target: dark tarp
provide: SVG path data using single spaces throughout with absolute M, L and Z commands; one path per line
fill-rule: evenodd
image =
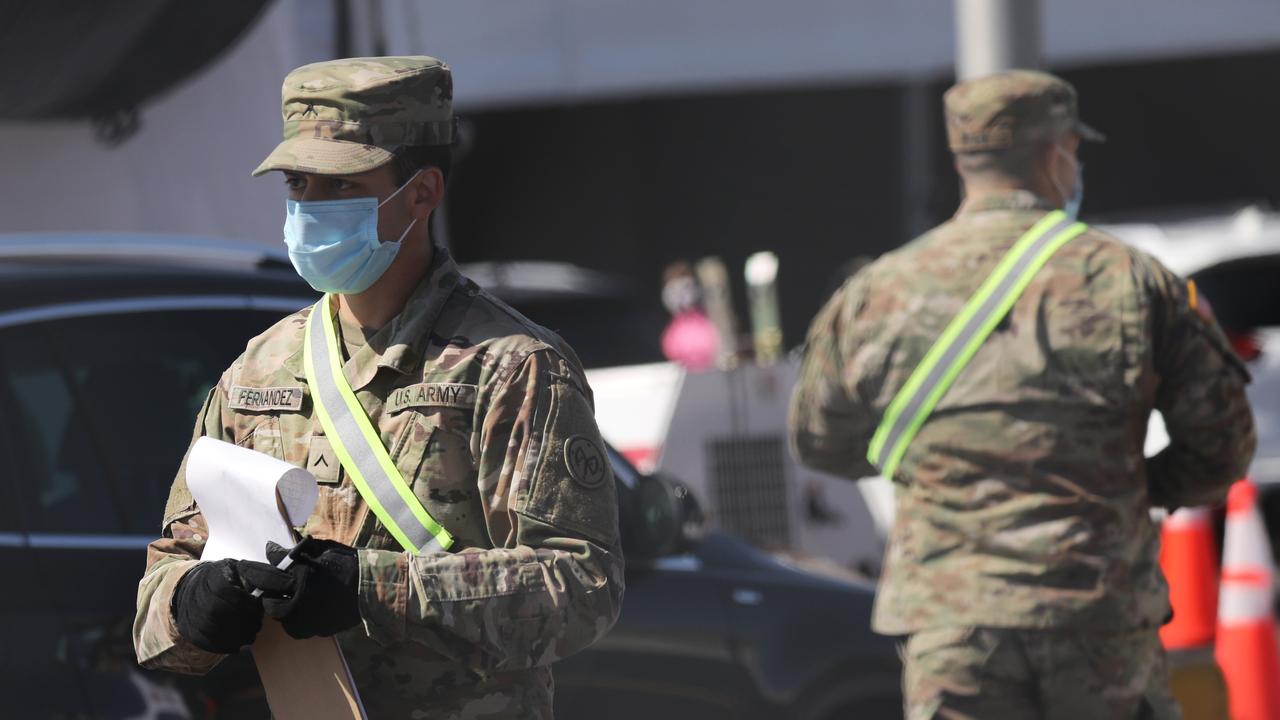
M 0 120 L 93 119 L 107 141 L 120 141 L 137 126 L 137 108 L 203 67 L 235 41 L 259 16 L 269 0 L 0 0 Z

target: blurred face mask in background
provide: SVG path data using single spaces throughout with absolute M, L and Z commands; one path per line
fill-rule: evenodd
M 420 171 L 379 204 L 376 197 L 318 201 L 286 201 L 286 218 L 283 230 L 289 257 L 298 274 L 319 292 L 355 294 L 366 290 L 383 275 L 396 256 L 405 237 L 416 222 L 416 218 L 411 221 L 395 242 L 382 242 L 378 236 L 378 211 L 419 175 Z

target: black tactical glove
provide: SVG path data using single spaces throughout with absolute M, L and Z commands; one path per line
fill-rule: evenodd
M 241 647 L 252 643 L 261 627 L 263 606 L 243 585 L 237 571 L 237 560 L 226 559 L 217 561 L 199 563 L 182 576 L 175 589 L 171 603 L 171 612 L 180 635 L 195 646 L 210 652 L 227 654 L 236 652 Z
M 287 634 L 298 639 L 316 636 L 331 636 L 360 622 L 358 591 L 359 579 L 359 561 L 353 548 L 333 541 L 306 538 L 291 552 L 272 542 L 267 543 L 267 555 L 271 565 L 250 561 L 239 561 L 238 568 L 247 586 L 263 590 L 263 606 L 267 615 L 280 620 Z M 294 556 L 293 563 L 285 571 L 275 567 L 288 553 Z

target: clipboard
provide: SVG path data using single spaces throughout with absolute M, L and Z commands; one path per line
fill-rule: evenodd
M 300 640 L 288 636 L 279 621 L 264 616 L 262 628 L 251 649 L 273 716 L 277 720 L 368 720 L 358 692 L 336 638 L 316 637 Z
M 292 527 L 304 525 L 319 498 L 315 478 L 308 472 L 265 454 L 202 436 L 193 446 L 187 461 L 187 484 L 208 525 L 208 537 L 201 560 L 232 558 L 267 562 L 264 549 L 268 539 L 288 548 L 298 541 Z M 273 717 L 277 720 L 368 720 L 354 681 L 335 637 L 298 640 L 288 636 L 278 621 L 264 616 L 262 628 L 251 648 Z

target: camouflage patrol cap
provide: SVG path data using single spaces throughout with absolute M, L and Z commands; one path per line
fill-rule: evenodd
M 943 95 L 949 147 L 955 153 L 1000 150 L 1054 138 L 1072 129 L 1086 140 L 1101 142 L 1105 139 L 1103 135 L 1079 120 L 1077 112 L 1077 96 L 1073 87 L 1065 81 L 1047 73 L 1024 70 L 1013 70 L 959 83 Z
M 255 176 L 275 169 L 322 174 L 354 174 L 374 169 L 392 160 L 393 152 L 402 147 L 452 144 L 455 132 L 451 73 L 446 63 L 428 56 L 406 56 L 341 59 L 305 65 L 294 70 L 285 77 L 282 90 L 283 140 L 253 172 Z

